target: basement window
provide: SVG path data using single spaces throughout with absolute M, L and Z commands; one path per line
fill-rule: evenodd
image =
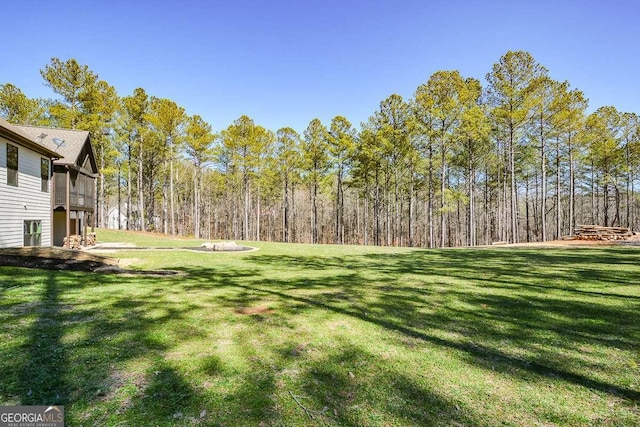
M 24 220 L 24 246 L 41 246 L 42 222 L 41 220 Z

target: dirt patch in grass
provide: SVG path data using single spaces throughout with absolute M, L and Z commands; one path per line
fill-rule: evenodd
M 235 310 L 236 314 L 250 315 L 265 314 L 269 314 L 273 313 L 273 310 L 265 306 L 259 306 L 255 307 L 242 307 Z
M 168 275 L 174 275 L 179 273 L 167 270 L 151 271 L 137 271 L 124 269 L 119 266 L 119 260 L 114 258 L 104 256 L 70 249 L 45 247 L 27 247 L 23 248 L 14 248 L 0 249 L 0 266 L 5 266 L 54 270 L 109 273 L 120 274 Z

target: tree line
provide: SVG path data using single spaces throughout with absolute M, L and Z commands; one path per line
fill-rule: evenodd
M 418 87 L 410 100 L 394 93 L 382 101 L 367 121 L 356 128 L 345 116 L 335 116 L 329 124 L 313 118 L 302 134 L 289 127 L 269 131 L 244 114 L 217 134 L 200 115 L 190 116 L 172 100 L 152 96 L 140 87 L 125 97 L 85 65 L 53 58 L 40 72 L 47 86 L 58 96 L 54 99 L 30 99 L 11 83 L 0 84 L 0 115 L 12 123 L 90 130 L 99 168 L 97 191 L 97 226 L 106 227 L 108 212 L 119 206 L 118 227 L 201 238 L 428 247 L 469 246 L 494 242 L 546 241 L 571 234 L 577 224 L 587 223 L 638 228 L 640 199 L 636 190 L 640 167 L 640 128 L 637 115 L 604 105 L 587 115 L 588 100 L 581 91 L 555 79 L 527 52 L 511 51 L 502 56 L 487 75 L 485 85 L 456 71 L 437 71 Z

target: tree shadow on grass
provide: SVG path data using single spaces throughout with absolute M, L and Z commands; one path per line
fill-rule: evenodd
M 0 396 L 17 403 L 46 404 L 49 399 L 67 405 L 69 421 L 78 425 L 91 423 L 142 425 L 146 419 L 156 425 L 221 424 L 248 420 L 246 424 L 279 423 L 282 417 L 272 396 L 277 390 L 274 368 L 286 366 L 299 350 L 295 346 L 275 355 L 272 362 L 253 361 L 250 336 L 239 354 L 251 361 L 252 372 L 228 373 L 238 380 L 229 390 L 201 387 L 179 365 L 165 361 L 173 340 L 207 339 L 208 329 L 201 329 L 190 315 L 204 304 L 216 310 L 228 310 L 229 322 L 244 324 L 248 331 L 277 330 L 296 316 L 320 309 L 378 326 L 402 338 L 452 350 L 467 363 L 526 379 L 554 376 L 557 380 L 625 399 L 625 405 L 639 403 L 640 391 L 597 378 L 586 369 L 574 370 L 575 360 L 561 360 L 552 350 L 534 355 L 515 355 L 510 349 L 544 344 L 544 334 L 553 334 L 572 359 L 579 351 L 578 344 L 585 343 L 627 350 L 637 348 L 640 311 L 632 298 L 579 294 L 584 300 L 573 300 L 557 293 L 581 284 L 577 274 L 557 289 L 552 277 L 560 269 L 579 268 L 591 258 L 582 252 L 566 262 L 552 254 L 531 259 L 527 252 L 518 252 L 512 265 L 495 252 L 419 251 L 388 256 L 377 254 L 350 257 L 346 264 L 338 257 L 274 257 L 261 255 L 247 259 L 242 268 L 183 268 L 189 278 L 155 278 L 29 271 L 35 281 L 42 280 L 42 296 L 31 304 L 13 306 L 8 318 L 11 331 L 24 331 L 25 344 L 8 348 L 8 353 L 0 356 L 2 372 L 16 372 L 0 385 Z M 373 357 L 364 350 L 339 342 L 339 349 L 303 366 L 301 383 L 292 393 L 307 397 L 306 403 L 330 422 L 345 425 L 362 425 L 362 420 L 377 422 L 356 406 L 375 401 L 380 411 L 405 424 L 476 424 L 473 418 L 437 392 L 399 371 L 373 372 L 376 386 L 359 383 L 361 372 L 349 370 L 361 359 Z M 534 293 L 529 282 L 535 274 L 526 269 L 532 262 L 547 263 L 557 271 L 541 278 L 550 284 L 534 283 Z M 277 304 L 274 314 L 237 314 L 238 307 L 261 304 L 264 300 Z M 216 378 L 225 375 L 225 360 L 213 358 L 203 364 L 204 375 Z M 270 270 L 287 268 L 298 264 L 300 273 L 318 269 L 325 274 L 306 273 L 287 280 L 270 274 Z M 131 288 L 122 297 L 100 293 L 100 287 L 120 283 Z M 140 360 L 146 361 L 139 379 L 126 366 Z M 91 406 L 105 407 L 104 400 L 115 410 L 113 415 L 91 412 Z M 41 345 L 57 354 L 56 358 L 41 360 L 39 355 Z M 461 286 L 430 281 L 439 276 L 454 278 Z M 611 255 L 602 261 L 615 265 L 618 256 L 633 257 L 636 253 Z M 22 283 L 5 275 L 2 290 Z M 174 302 L 175 294 L 192 295 L 194 300 Z M 35 315 L 37 319 L 24 328 L 15 326 Z M 80 298 L 65 299 L 66 292 L 82 293 Z M 376 393 L 381 389 L 389 390 L 382 402 Z M 628 275 L 621 270 L 614 279 L 623 281 Z M 514 341 L 515 346 L 503 348 L 501 341 Z M 40 377 L 31 377 L 31 369 L 39 369 Z M 404 283 L 405 274 L 412 277 L 415 283 Z M 200 420 L 201 409 L 209 413 Z M 58 380 L 48 375 L 62 373 Z M 391 337 L 398 346 L 403 340 Z
M 640 402 L 640 392 L 635 390 L 601 381 L 576 373 L 565 370 L 560 367 L 554 367 L 552 361 L 545 359 L 539 361 L 517 358 L 483 344 L 470 342 L 459 342 L 438 337 L 406 326 L 402 323 L 395 320 L 388 320 L 379 317 L 372 313 L 368 314 L 361 311 L 347 308 L 339 307 L 309 298 L 294 296 L 271 290 L 263 289 L 265 293 L 280 296 L 284 298 L 302 302 L 378 325 L 389 330 L 397 331 L 409 337 L 416 338 L 429 343 L 463 352 L 471 356 L 486 366 L 486 362 L 504 372 L 512 373 L 514 368 L 527 372 L 545 376 L 552 375 L 570 383 L 626 398 L 636 403 Z
M 362 256 L 373 266 L 380 265 L 387 272 L 393 274 L 440 274 L 472 280 L 484 279 L 495 282 L 508 284 L 539 285 L 564 280 L 577 287 L 584 287 L 586 283 L 596 284 L 598 288 L 613 286 L 632 286 L 640 284 L 637 274 L 640 261 L 640 250 L 610 249 L 605 251 L 590 249 L 556 250 L 527 250 L 523 249 L 509 250 L 504 248 L 491 250 L 483 249 L 418 250 L 403 254 L 369 254 Z M 613 268 L 603 269 L 603 266 L 617 266 Z
M 576 346 L 581 342 L 617 348 L 633 349 L 637 344 L 640 320 L 637 308 L 633 305 L 622 309 L 619 305 L 608 306 L 590 296 L 590 301 L 572 301 L 549 293 L 537 296 L 476 295 L 472 292 L 457 291 L 456 286 L 448 285 L 438 291 L 438 296 L 425 299 L 424 289 L 399 284 L 394 292 L 388 290 L 405 274 L 451 275 L 456 278 L 472 276 L 476 268 L 483 270 L 487 268 L 482 261 L 456 251 L 440 251 L 435 260 L 422 259 L 429 251 L 420 251 L 406 254 L 383 255 L 371 254 L 369 260 L 348 261 L 346 268 L 358 264 L 356 269 L 377 268 L 388 273 L 374 284 L 365 284 L 356 272 L 350 274 L 350 280 L 338 276 L 310 279 L 276 280 L 263 278 L 259 273 L 251 280 L 233 281 L 231 270 L 224 273 L 232 286 L 281 300 L 283 304 L 308 305 L 356 318 L 428 343 L 455 350 L 468 357 L 470 362 L 513 375 L 528 377 L 532 374 L 544 377 L 552 376 L 565 382 L 623 398 L 632 404 L 640 401 L 640 391 L 625 386 L 608 382 L 573 368 L 566 368 L 575 360 L 566 360 L 566 356 L 555 361 L 553 351 L 536 356 L 516 356 L 500 348 L 499 341 L 505 339 L 517 341 L 515 348 L 528 348 L 533 345 L 543 344 L 547 333 L 555 334 L 559 346 L 564 347 L 578 358 L 580 351 Z M 494 252 L 477 251 L 487 260 L 498 266 L 500 274 L 517 277 L 530 262 L 531 253 L 519 252 L 515 263 L 505 262 Z M 486 306 L 484 314 L 479 316 L 480 311 L 455 311 L 446 306 L 443 312 L 426 315 L 417 310 L 417 302 L 434 303 L 440 297 L 449 298 L 457 302 L 478 307 Z M 541 256 L 546 262 L 568 266 L 580 262 L 590 262 L 589 253 L 570 255 L 567 262 L 561 255 Z M 260 256 L 249 260 L 258 264 L 268 263 L 277 269 L 289 264 L 309 266 L 306 257 L 294 262 L 291 256 L 282 261 L 269 257 Z M 189 276 L 198 283 L 206 282 L 203 270 L 188 269 Z M 362 286 L 379 293 L 376 298 L 363 300 L 358 292 Z M 447 338 L 441 332 L 457 332 L 452 326 L 461 326 L 464 337 L 460 339 Z M 322 267 L 323 257 L 313 259 L 313 264 L 323 269 L 334 268 L 334 257 L 329 257 L 326 267 Z M 332 290 L 309 295 L 297 291 L 321 288 Z M 507 332 L 494 328 L 495 323 L 508 327 Z M 519 285 L 519 291 L 528 291 L 526 282 Z M 451 267 L 451 263 L 462 263 L 461 269 Z M 540 332 L 542 336 L 538 337 L 528 331 Z M 619 335 L 615 341 L 608 334 Z M 615 260 L 618 254 L 610 255 Z
M 127 421 L 132 425 L 153 425 L 184 403 L 185 407 L 200 407 L 201 397 L 196 391 L 191 390 L 187 380 L 180 372 L 158 362 L 155 371 L 160 371 L 163 375 L 151 375 L 147 378 L 126 367 L 132 361 L 141 360 L 142 366 L 152 360 L 162 360 L 171 345 L 162 328 L 171 321 L 176 325 L 170 330 L 189 340 L 197 333 L 197 328 L 189 328 L 182 320 L 197 306 L 190 304 L 174 305 L 155 292 L 156 278 L 127 278 L 119 276 L 38 270 L 19 270 L 20 274 L 28 271 L 32 282 L 28 285 L 16 280 L 29 289 L 14 288 L 13 276 L 5 276 L 0 268 L 1 287 L 20 293 L 16 303 L 5 307 L 3 325 L 16 340 L 25 340 L 22 344 L 7 345 L 0 358 L 0 370 L 4 373 L 0 386 L 0 404 L 51 405 L 65 405 L 66 422 L 72 425 L 86 425 L 88 419 L 94 423 L 112 425 Z M 100 287 L 128 283 L 136 287 L 135 297 L 106 294 Z M 159 424 L 169 426 L 176 425 L 174 418 L 167 418 Z M 145 416 L 149 423 L 140 422 L 143 411 Z M 110 413 L 104 413 L 105 406 L 113 408 Z M 145 410 L 130 412 L 141 405 Z M 184 425 L 193 425 L 185 417 Z
M 300 390 L 294 394 L 311 420 L 344 426 L 379 425 L 389 425 L 389 421 L 403 425 L 480 425 L 479 421 L 463 411 L 461 407 L 427 386 L 417 384 L 411 379 L 392 367 L 380 363 L 377 357 L 347 342 L 340 342 L 333 351 L 329 350 L 325 356 L 308 364 L 300 379 Z
M 151 425 L 168 426 L 193 425 L 204 421 L 208 415 L 206 401 L 203 395 L 191 384 L 187 380 L 179 370 L 162 360 L 158 360 L 147 371 L 143 386 L 131 400 L 130 407 L 123 408 L 120 414 L 113 415 L 106 421 L 110 424 L 120 424 L 127 421 L 129 425 Z
M 45 275 L 45 282 L 39 300 L 31 309 L 36 318 L 29 328 L 22 352 L 25 356 L 19 368 L 19 383 L 13 385 L 13 394 L 19 396 L 21 405 L 63 405 L 67 403 L 69 398 L 69 388 L 66 379 L 68 372 L 68 361 L 66 355 L 66 350 L 62 342 L 63 330 L 61 326 L 62 308 L 59 295 L 60 291 L 55 275 L 49 271 Z

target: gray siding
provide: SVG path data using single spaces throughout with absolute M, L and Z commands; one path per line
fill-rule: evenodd
M 47 193 L 41 191 L 40 162 L 43 156 L 18 144 L 12 144 L 18 147 L 19 166 L 17 187 L 7 185 L 6 152 L 7 140 L 0 138 L 0 247 L 22 247 L 24 242 L 24 220 L 42 220 L 42 231 L 41 246 L 51 246 L 51 187 Z

